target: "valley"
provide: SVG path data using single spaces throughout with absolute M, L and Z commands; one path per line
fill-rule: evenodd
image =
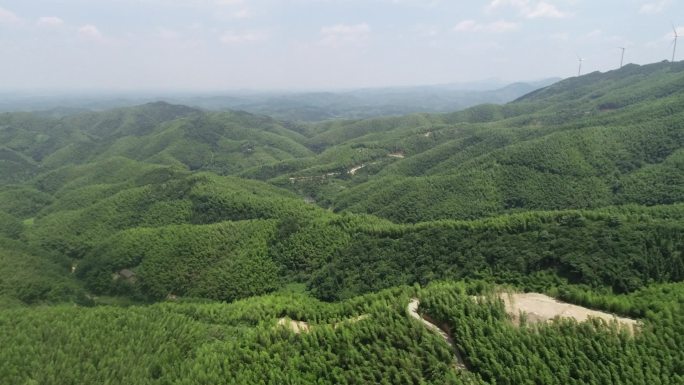
M 482 104 L 454 112 L 315 121 L 292 120 L 234 110 L 212 110 L 160 102 L 120 108 L 55 115 L 32 112 L 0 113 L 0 331 L 0 376 L 9 384 L 370 384 L 682 384 L 684 374 L 684 62 L 663 62 L 568 78 L 501 105 Z

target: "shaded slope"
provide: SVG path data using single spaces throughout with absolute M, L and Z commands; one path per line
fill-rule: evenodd
M 592 208 L 624 203 L 665 204 L 682 201 L 684 196 L 678 187 L 681 173 L 673 172 L 681 156 L 678 152 L 684 144 L 684 92 L 684 75 L 679 62 L 674 68 L 659 64 L 566 80 L 506 106 L 483 106 L 442 117 L 447 124 L 436 122 L 437 117 L 430 117 L 422 127 L 414 126 L 413 133 L 402 132 L 399 122 L 393 124 L 384 140 L 372 135 L 355 139 L 356 144 L 384 148 L 385 153 L 392 151 L 392 144 L 406 155 L 404 159 L 385 161 L 337 189 L 319 189 L 318 200 L 327 199 L 336 209 L 375 214 L 397 221 L 410 222 L 446 218 L 473 218 L 511 211 L 534 209 Z M 637 180 L 649 180 L 648 194 L 637 193 L 643 187 Z M 606 109 L 608 102 L 620 107 Z M 389 139 L 393 133 L 398 139 Z
M 74 164 L 84 164 L 117 156 L 145 162 L 178 166 L 193 170 L 210 170 L 225 174 L 235 173 L 245 168 L 286 159 L 309 156 L 314 154 L 302 144 L 305 138 L 295 130 L 295 126 L 277 122 L 271 118 L 240 112 L 213 113 L 160 102 L 133 107 L 101 112 L 80 113 L 60 118 L 43 117 L 39 114 L 9 113 L 0 115 L 0 137 L 5 147 L 0 148 L 0 159 L 5 166 L 0 177 L 7 181 L 24 181 L 40 172 Z

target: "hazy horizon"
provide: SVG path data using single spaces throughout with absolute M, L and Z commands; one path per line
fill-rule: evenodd
M 204 96 L 208 97 L 217 96 L 242 95 L 265 95 L 272 94 L 276 95 L 322 93 L 353 93 L 357 92 L 390 90 L 395 91 L 425 88 L 448 88 L 460 91 L 492 91 L 516 84 L 532 84 L 550 80 L 563 80 L 559 77 L 549 77 L 545 78 L 522 79 L 512 80 L 495 78 L 475 79 L 468 81 L 445 83 L 393 85 L 385 85 L 350 87 L 318 87 L 300 88 L 296 87 L 276 88 L 252 88 L 196 89 L 168 88 L 118 89 L 113 87 L 109 88 L 28 88 L 4 89 L 0 90 L 0 95 L 27 96 L 41 96 L 50 97 L 54 96 L 77 97 L 132 97 L 171 96 L 175 95 L 182 96 Z
M 0 92 L 139 93 L 301 92 L 450 84 L 499 79 L 504 83 L 576 76 L 579 56 L 585 59 L 582 73 L 616 69 L 620 63 L 620 47 L 627 47 L 624 63 L 644 64 L 671 59 L 672 22 L 683 36 L 682 20 L 672 20 L 671 15 L 684 14 L 684 4 L 669 0 L 643 0 L 592 2 L 585 0 L 485 0 L 458 4 L 444 0 L 144 0 L 98 1 L 74 0 L 36 1 L 0 0 L 0 45 L 4 53 L 0 66 Z

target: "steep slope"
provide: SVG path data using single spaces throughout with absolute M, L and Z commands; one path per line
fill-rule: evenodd
M 483 105 L 450 115 L 424 115 L 299 125 L 241 112 L 208 112 L 160 103 L 97 113 L 56 115 L 15 113 L 0 115 L 0 340 L 0 378 L 10 384 L 118 383 L 151 384 L 481 384 L 682 384 L 684 372 L 684 133 L 684 63 L 661 63 L 567 80 L 503 106 Z M 637 320 L 631 332 L 597 318 L 582 322 L 560 318 L 548 323 L 531 323 L 525 314 L 507 314 L 501 292 L 536 292 Z M 419 314 L 444 333 L 434 334 L 415 316 Z
M 119 295 L 142 300 L 158 300 L 167 296 L 195 296 L 227 300 L 269 292 L 287 284 L 300 283 L 318 298 L 336 300 L 397 285 L 429 282 L 436 279 L 476 277 L 519 285 L 527 289 L 545 289 L 567 282 L 631 293 L 651 282 L 677 282 L 684 274 L 681 251 L 682 185 L 684 93 L 673 85 L 683 81 L 682 65 L 657 64 L 567 80 L 505 106 L 484 105 L 450 115 L 420 115 L 300 126 L 242 112 L 210 113 L 161 103 L 107 112 L 49 118 L 20 114 L 3 114 L 8 150 L 35 167 L 15 185 L 0 184 L 0 232 L 30 245 L 39 257 L 75 269 L 75 277 L 94 293 Z M 605 109 L 606 102 L 631 95 L 619 108 Z M 387 222 L 421 222 L 415 225 L 397 225 Z M 318 206 L 335 208 L 337 214 Z
M 212 113 L 160 102 L 133 107 L 101 112 L 89 112 L 58 118 L 45 117 L 39 114 L 9 113 L 0 115 L 0 135 L 3 145 L 0 149 L 0 161 L 4 166 L 0 177 L 3 182 L 20 182 L 45 171 L 69 165 L 84 164 L 117 156 L 145 162 L 179 166 L 192 170 L 210 170 L 223 174 L 235 173 L 246 168 L 291 158 L 311 156 L 312 152 L 302 144 L 306 138 L 296 131 L 296 126 L 278 122 L 270 118 L 241 112 Z
M 283 168 L 291 179 L 336 170 L 340 175 L 322 181 L 301 179 L 289 187 L 336 209 L 375 214 L 400 222 L 412 222 L 447 218 L 475 218 L 522 210 L 539 209 L 594 208 L 617 204 L 668 204 L 684 200 L 682 173 L 676 171 L 681 162 L 681 150 L 684 144 L 684 63 L 661 63 L 641 67 L 632 65 L 604 74 L 596 73 L 563 81 L 504 106 L 480 106 L 453 114 L 440 116 L 418 116 L 331 124 L 310 140 L 311 145 L 332 148 L 348 148 L 348 154 L 331 163 L 322 159 L 314 164 L 328 165 L 322 170 L 305 163 Z M 287 179 L 275 177 L 272 182 L 288 188 Z M 355 175 L 348 175 L 349 168 L 363 165 Z

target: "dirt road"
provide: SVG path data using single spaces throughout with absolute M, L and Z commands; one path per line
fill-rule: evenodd
M 463 360 L 449 333 L 426 319 L 417 312 L 420 302 L 417 298 L 413 298 L 408 302 L 407 311 L 410 316 L 422 322 L 428 329 L 442 337 L 452 349 L 454 353 L 454 367 L 460 370 L 465 370 L 467 369 Z

